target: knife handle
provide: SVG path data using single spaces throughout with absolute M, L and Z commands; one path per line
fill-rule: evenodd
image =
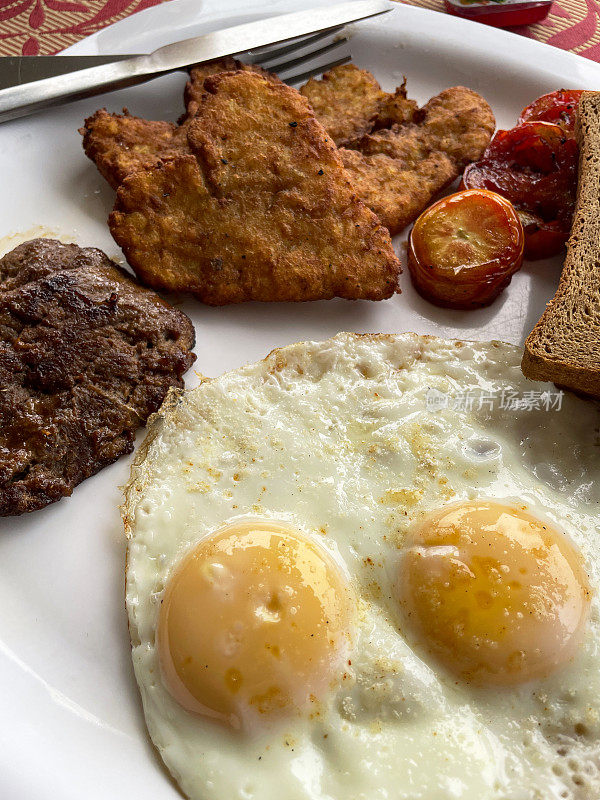
M 10 87 L 0 90 L 0 123 L 31 114 L 42 109 L 96 95 L 109 91 L 145 82 L 159 75 L 172 71 L 156 64 L 152 56 L 142 55 L 69 73 Z

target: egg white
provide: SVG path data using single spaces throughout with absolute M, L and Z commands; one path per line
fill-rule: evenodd
M 310 800 L 447 800 L 452 797 L 479 800 L 582 800 L 600 796 L 600 609 L 596 592 L 584 640 L 572 662 L 549 678 L 514 688 L 480 688 L 458 682 L 405 633 L 393 591 L 398 554 L 408 527 L 427 512 L 454 501 L 485 497 L 522 505 L 561 528 L 583 554 L 593 588 L 599 588 L 600 416 L 598 405 L 565 393 L 560 410 L 501 409 L 501 392 L 556 391 L 554 386 L 530 382 L 520 374 L 520 349 L 503 343 L 462 343 L 412 335 L 364 336 L 341 334 L 326 342 L 297 344 L 271 353 L 265 360 L 207 382 L 185 394 L 173 393 L 153 422 L 134 465 L 123 511 L 128 537 L 127 600 L 134 666 L 150 735 L 171 773 L 192 800 Z M 361 605 L 350 659 L 335 688 L 310 715 L 293 714 L 248 735 L 182 710 L 161 681 L 155 642 L 158 611 L 165 584 L 182 557 L 197 541 L 230 522 L 247 516 L 288 522 L 326 548 L 349 578 Z M 427 392 L 433 388 L 453 398 L 468 392 L 496 399 L 460 408 L 427 409 Z

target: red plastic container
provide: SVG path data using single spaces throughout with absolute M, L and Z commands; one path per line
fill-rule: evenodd
M 530 24 L 544 19 L 548 15 L 553 0 L 445 0 L 445 6 L 449 13 L 497 27 L 509 27 Z

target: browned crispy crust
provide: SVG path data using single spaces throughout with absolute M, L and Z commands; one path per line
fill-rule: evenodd
M 397 125 L 365 135 L 356 145 L 356 149 L 340 149 L 341 157 L 359 196 L 376 214 L 393 235 L 412 222 L 431 201 L 436 194 L 459 176 L 466 165 L 480 157 L 492 136 L 495 126 L 494 116 L 488 104 L 480 95 L 464 87 L 454 87 L 444 91 L 430 100 L 414 117 L 414 121 Z
M 132 116 L 125 109 L 123 115 L 111 114 L 105 109 L 100 109 L 87 119 L 80 131 L 83 136 L 83 145 L 85 153 L 96 165 L 99 171 L 112 187 L 116 189 L 127 175 L 147 164 L 155 163 L 161 159 L 188 152 L 186 127 L 163 121 L 152 121 Z
M 351 63 L 335 67 L 319 79 L 311 78 L 299 91 L 308 98 L 318 119 L 339 147 L 356 147 L 359 140 L 365 135 L 375 130 L 413 121 L 418 113 L 418 106 L 416 102 L 407 98 L 405 86 L 406 81 L 392 93 L 384 92 L 375 78 L 369 71 L 360 69 Z
M 245 64 L 228 56 L 192 68 L 184 93 L 186 112 L 176 124 L 164 121 L 153 121 L 133 116 L 125 109 L 122 115 L 110 113 L 105 109 L 100 109 L 87 119 L 80 131 L 83 136 L 83 147 L 86 154 L 96 165 L 99 171 L 113 188 L 117 189 L 126 176 L 146 165 L 155 164 L 162 159 L 190 153 L 187 138 L 187 125 L 196 112 L 203 92 L 205 78 L 224 71 L 247 70 L 256 72 L 274 81 L 279 81 L 278 77 L 257 66 Z
M 70 494 L 78 483 L 132 450 L 135 432 L 160 406 L 170 387 L 183 387 L 183 374 L 193 362 L 194 328 L 185 315 L 125 275 L 99 250 L 39 238 L 21 245 L 0 260 L 0 506 L 0 515 L 14 515 L 35 510 Z
M 402 163 L 382 154 L 365 156 L 356 150 L 341 150 L 340 154 L 344 165 L 358 194 L 375 213 L 393 235 L 399 232 L 418 217 L 439 191 L 456 177 L 456 172 L 451 163 L 443 154 L 435 153 L 423 160 L 417 169 L 403 167 Z
M 431 98 L 419 112 L 417 119 L 413 122 L 373 133 L 364 137 L 357 146 L 364 155 L 383 153 L 401 162 L 408 168 L 413 168 L 433 151 L 444 153 L 455 163 L 464 165 L 478 158 L 482 151 L 487 145 L 495 128 L 495 120 L 491 109 L 485 100 L 473 90 L 463 87 L 452 87 Z
M 186 112 L 180 119 L 178 125 L 168 122 L 147 120 L 130 115 L 126 110 L 123 115 L 111 114 L 103 108 L 87 119 L 81 129 L 84 151 L 115 190 L 127 175 L 146 165 L 163 159 L 190 152 L 187 142 L 187 125 L 196 112 L 204 91 L 204 82 L 207 77 L 226 71 L 246 70 L 256 72 L 271 81 L 280 82 L 277 76 L 257 66 L 247 65 L 231 57 L 209 62 L 192 68 L 184 93 Z M 351 65 L 344 65 L 333 69 L 320 80 L 311 79 L 301 90 L 312 104 L 317 117 L 338 145 L 354 145 L 359 138 L 372 130 L 411 120 L 417 107 L 415 102 L 407 99 L 404 84 L 392 94 L 384 93 L 371 73 Z
M 417 102 L 407 97 L 406 86 L 406 78 L 401 85 L 394 92 L 386 95 L 380 107 L 372 129 L 376 130 L 390 127 L 395 124 L 403 124 L 411 122 L 418 122 L 422 117 L 422 111 L 419 110 Z
M 489 142 L 495 126 L 494 117 L 486 101 L 472 90 L 457 86 L 443 91 L 420 109 L 414 101 L 407 98 L 404 84 L 390 94 L 383 92 L 372 74 L 350 64 L 333 69 L 320 80 L 311 79 L 301 90 L 313 106 L 317 117 L 337 145 L 343 145 L 340 155 L 356 193 L 379 217 L 393 235 L 414 220 L 439 192 L 455 179 L 469 162 L 478 159 Z M 113 187 L 117 188 L 127 175 L 163 160 L 191 153 L 188 138 L 188 128 L 206 92 L 205 80 L 235 66 L 261 75 L 270 82 L 281 83 L 277 77 L 256 67 L 241 64 L 233 59 L 223 59 L 193 69 L 185 93 L 187 112 L 181 125 L 143 120 L 127 115 L 112 115 L 102 109 L 87 120 L 83 130 L 85 151 Z
M 206 78 L 222 72 L 243 70 L 256 72 L 269 80 L 279 82 L 278 76 L 256 65 L 244 63 L 231 57 L 225 57 L 190 68 L 190 77 L 185 87 L 184 94 L 184 103 L 187 111 L 179 121 L 183 122 L 195 115 L 204 92 L 204 82 Z
M 109 220 L 110 230 L 137 274 L 150 286 L 191 292 L 204 302 L 215 305 L 253 300 L 314 300 L 334 297 L 377 299 L 390 297 L 396 290 L 400 266 L 387 231 L 354 194 L 335 147 L 313 115 L 308 102 L 294 89 L 251 72 L 238 71 L 208 77 L 197 115 L 188 128 L 188 142 L 194 156 L 179 156 L 131 174 L 119 188 L 115 209 Z
M 381 89 L 380 85 L 372 74 L 351 64 L 346 64 L 334 68 L 323 75 L 321 79 L 311 78 L 299 91 L 307 98 L 313 109 L 317 118 L 338 146 L 347 146 L 372 130 L 379 111 L 388 95 Z

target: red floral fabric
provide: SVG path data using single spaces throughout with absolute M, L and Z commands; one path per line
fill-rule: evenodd
M 0 0 L 0 55 L 40 55 L 58 52 L 79 40 L 118 20 L 144 9 L 158 4 L 166 0 L 86 0 L 82 2 L 75 0 Z
M 538 24 L 531 26 L 528 34 L 547 43 L 576 53 L 596 61 L 600 61 L 600 0 L 555 0 L 548 18 Z
M 30 55 L 55 53 L 102 28 L 136 12 L 169 0 L 0 0 L 0 55 Z M 555 0 L 548 18 L 540 23 L 516 30 L 520 33 L 600 62 L 600 0 Z M 444 11 L 443 0 L 399 0 L 410 4 L 437 10 Z

